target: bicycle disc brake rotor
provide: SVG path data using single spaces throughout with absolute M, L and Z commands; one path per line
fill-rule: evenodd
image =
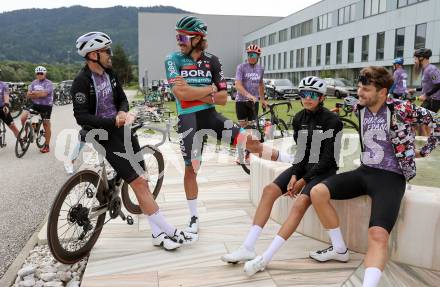
M 112 219 L 114 219 L 119 216 L 119 215 L 121 208 L 121 200 L 119 197 L 115 197 L 113 198 L 112 198 L 109 204 L 109 214 Z

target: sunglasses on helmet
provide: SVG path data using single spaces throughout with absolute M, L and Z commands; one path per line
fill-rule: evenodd
M 254 52 L 249 52 L 251 53 L 247 53 L 248 58 L 258 58 L 258 54 Z
M 190 40 L 196 36 L 192 36 L 181 34 L 177 34 L 176 36 L 176 40 L 179 42 L 186 43 L 190 43 L 188 42 L 192 41 Z
M 299 95 L 302 99 L 308 98 L 306 97 L 310 97 L 310 99 L 315 100 L 320 99 L 318 98 L 322 96 L 321 93 L 314 91 L 301 91 L 300 90 Z
M 101 53 L 102 52 L 108 54 L 109 56 L 113 56 L 113 53 L 111 48 L 107 48 L 107 49 L 100 50 L 97 52 Z

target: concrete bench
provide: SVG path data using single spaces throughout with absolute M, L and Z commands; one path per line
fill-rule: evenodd
M 413 186 L 408 186 L 402 204 L 397 222 L 391 234 L 389 245 L 389 253 L 392 260 L 399 262 L 429 269 L 440 270 L 440 188 Z M 361 253 L 365 253 L 367 248 L 367 234 L 371 205 L 368 195 L 350 200 L 340 201 L 332 201 L 340 218 L 341 228 L 349 249 Z M 267 161 L 252 156 L 251 161 L 251 178 L 250 199 L 255 206 L 258 204 L 265 186 L 270 183 L 283 171 L 291 165 L 287 164 Z M 322 226 L 312 206 L 306 213 L 297 230 L 298 232 L 315 239 L 329 242 L 327 233 Z M 278 199 L 272 211 L 271 218 L 279 223 L 283 223 L 287 217 L 294 200 L 286 197 Z

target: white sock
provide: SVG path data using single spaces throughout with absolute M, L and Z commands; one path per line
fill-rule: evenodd
M 361 286 L 366 287 L 374 287 L 378 286 L 381 276 L 382 272 L 381 270 L 375 267 L 367 267 L 365 271 L 363 285 Z
M 262 256 L 264 260 L 266 263 L 267 265 L 272 259 L 272 258 L 276 252 L 280 249 L 285 242 L 285 241 L 281 236 L 277 235 L 271 243 L 268 249 L 264 252 Z
M 187 203 L 190 210 L 191 216 L 191 217 L 195 216 L 198 217 L 197 204 L 197 199 L 192 199 L 194 200 L 187 200 Z
M 250 251 L 254 251 L 255 247 L 255 244 L 262 230 L 262 228 L 261 227 L 257 225 L 253 225 L 250 229 L 246 238 L 243 244 L 246 248 L 246 249 Z
M 162 231 L 158 225 L 156 225 L 150 217 L 151 216 L 147 216 L 151 229 L 151 232 L 154 237 L 157 237 L 161 232 L 162 234 Z
M 170 236 L 174 236 L 174 235 L 176 228 L 168 223 L 160 212 L 160 210 L 157 211 L 157 212 L 149 216 L 149 219 L 156 225 L 164 232 L 168 235 Z
M 329 229 L 328 232 L 333 247 L 337 253 L 345 253 L 347 249 L 341 231 L 339 227 L 338 227 L 334 229 Z

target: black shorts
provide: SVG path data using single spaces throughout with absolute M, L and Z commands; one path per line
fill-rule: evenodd
M 11 125 L 12 122 L 13 124 L 13 119 L 10 112 L 7 113 L 9 114 L 5 114 L 3 110 L 3 107 L 0 107 L 0 118 L 7 126 Z
M 178 115 L 178 131 L 180 139 L 180 146 L 186 167 L 192 165 L 192 160 L 197 160 L 201 161 L 204 143 L 206 142 L 208 136 L 212 136 L 222 141 L 235 146 L 237 138 L 241 131 L 241 128 L 233 123 L 233 122 L 217 112 L 214 108 L 204 110 L 189 114 Z
M 287 193 L 287 187 L 293 175 L 293 166 L 287 169 L 283 172 L 275 179 L 273 183 L 277 185 L 281 190 L 283 194 Z M 336 174 L 336 169 L 332 169 L 326 173 L 315 177 L 309 182 L 305 185 L 301 193 L 306 195 L 310 197 L 310 192 L 313 187 L 327 178 Z M 305 174 L 298 174 L 300 175 L 296 175 L 297 180 L 301 179 Z
M 136 172 L 135 168 L 128 159 L 125 158 L 118 155 L 118 153 L 125 154 L 126 152 L 124 141 L 124 128 L 113 128 L 108 134 L 108 140 L 98 140 L 99 144 L 104 148 L 106 153 L 105 158 L 121 178 L 128 183 L 131 182 L 143 174 Z M 133 150 L 134 155 L 140 151 L 139 142 L 137 136 L 133 135 L 131 138 L 131 143 Z M 143 160 L 139 161 L 138 162 L 143 169 L 145 169 L 145 165 Z M 98 152 L 101 149 L 95 148 Z
M 237 103 L 236 101 L 236 111 L 237 119 L 240 121 L 252 121 L 257 119 L 259 108 L 259 103 L 257 102 L 254 103 L 250 101 L 246 101 L 242 102 L 238 101 Z
M 372 203 L 369 227 L 376 226 L 382 227 L 390 233 L 393 228 L 398 216 L 401 201 L 405 193 L 406 183 L 404 176 L 393 172 L 361 165 L 360 167 L 354 170 L 333 176 L 321 182 L 326 185 L 330 191 L 331 199 L 338 200 L 343 200 L 355 198 L 364 195 L 370 196 Z
M 33 111 L 34 110 L 40 114 L 43 120 L 50 120 L 52 111 L 52 106 L 45 105 L 41 105 L 33 103 L 30 107 Z
M 430 99 L 426 99 L 428 100 L 423 101 L 422 105 L 421 105 L 422 107 L 431 111 L 435 113 L 437 113 L 440 109 L 440 100 Z

